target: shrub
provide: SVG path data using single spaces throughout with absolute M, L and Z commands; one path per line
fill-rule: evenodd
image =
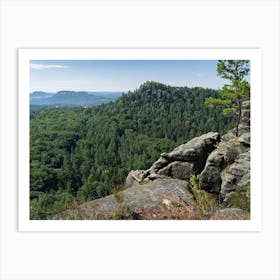
M 248 183 L 242 186 L 234 192 L 230 193 L 227 200 L 231 207 L 237 208 L 250 212 L 250 194 L 248 194 L 248 191 L 250 187 L 250 183 Z
M 120 209 L 114 212 L 111 218 L 113 220 L 120 220 L 133 219 L 134 215 L 133 213 L 134 213 L 133 209 L 128 205 L 123 205 Z
M 124 202 L 124 195 L 122 191 L 119 191 L 115 189 L 114 188 L 113 193 L 114 197 L 117 203 L 121 203 Z
M 192 175 L 189 181 L 192 187 L 193 194 L 196 202 L 197 209 L 200 214 L 201 215 L 197 215 L 196 219 L 209 219 L 209 218 L 216 210 L 220 208 L 217 200 L 215 196 L 205 191 L 200 189 L 199 184 L 199 175 Z

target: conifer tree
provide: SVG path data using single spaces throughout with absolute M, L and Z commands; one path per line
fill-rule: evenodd
M 219 60 L 217 64 L 217 75 L 224 79 L 228 80 L 228 83 L 224 84 L 221 90 L 219 90 L 219 94 L 220 98 L 216 98 L 210 97 L 206 99 L 205 104 L 208 106 L 219 106 L 224 107 L 223 112 L 225 115 L 230 114 L 236 114 L 236 136 L 238 136 L 238 128 L 240 123 L 241 117 L 241 113 L 242 101 L 250 98 L 250 84 L 245 78 L 248 74 L 250 70 L 249 64 L 249 60 Z

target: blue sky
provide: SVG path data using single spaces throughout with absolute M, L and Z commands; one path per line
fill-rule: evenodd
M 224 81 L 216 75 L 216 70 L 217 60 L 32 60 L 30 63 L 30 92 L 37 91 L 56 92 L 60 90 L 66 90 L 103 91 L 123 91 L 134 90 L 146 81 L 155 81 L 174 86 L 186 86 L 191 87 L 198 86 L 212 88 L 216 89 L 222 87 Z

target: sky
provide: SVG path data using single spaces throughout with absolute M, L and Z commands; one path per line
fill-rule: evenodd
M 56 92 L 62 90 L 87 91 L 121 91 L 126 92 L 129 90 L 133 91 L 146 81 L 154 81 L 173 86 L 185 86 L 192 87 L 199 86 L 217 89 L 222 87 L 224 80 L 216 76 L 216 70 L 217 60 L 32 60 L 30 63 L 30 92 L 37 91 Z

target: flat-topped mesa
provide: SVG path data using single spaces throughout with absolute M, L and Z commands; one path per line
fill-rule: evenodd
M 145 180 L 153 180 L 159 178 L 166 177 L 170 177 L 178 179 L 187 180 L 194 174 L 199 174 L 203 169 L 207 158 L 209 154 L 213 151 L 220 140 L 220 135 L 216 132 L 210 132 L 201 136 L 194 138 L 188 142 L 179 146 L 172 151 L 168 153 L 162 153 L 160 157 L 148 170 L 142 171 L 131 171 L 128 176 L 126 182 L 127 187 L 140 183 Z

